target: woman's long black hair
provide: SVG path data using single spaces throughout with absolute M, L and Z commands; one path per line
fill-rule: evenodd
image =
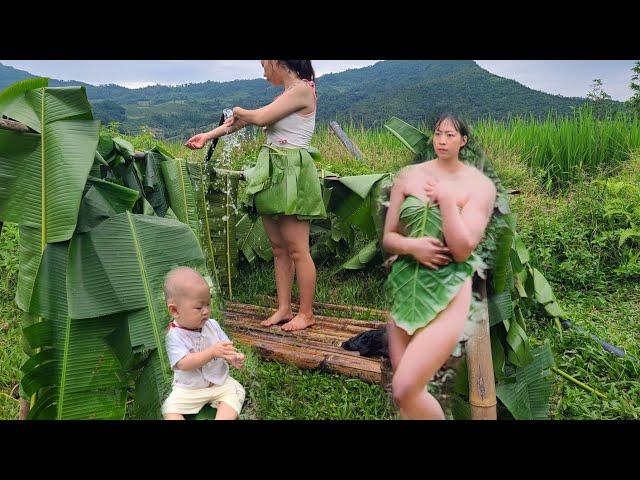
M 310 60 L 278 60 L 281 64 L 285 65 L 288 69 L 296 73 L 299 78 L 309 80 L 315 82 L 315 73 Z

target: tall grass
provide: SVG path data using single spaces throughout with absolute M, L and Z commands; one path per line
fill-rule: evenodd
M 586 107 L 577 110 L 572 116 L 559 116 L 550 114 L 544 121 L 528 118 L 514 117 L 503 123 L 489 119 L 477 122 L 474 126 L 474 131 L 484 144 L 516 150 L 532 169 L 549 192 L 556 191 L 574 182 L 588 179 L 600 174 L 609 175 L 623 162 L 627 160 L 631 151 L 640 148 L 640 118 L 627 115 L 618 115 L 603 119 L 597 118 L 592 109 Z

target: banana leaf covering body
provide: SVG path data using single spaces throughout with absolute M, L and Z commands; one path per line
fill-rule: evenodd
M 415 331 L 426 326 L 443 310 L 448 306 L 452 299 L 456 296 L 467 279 L 471 278 L 476 270 L 483 267 L 484 263 L 474 251 L 465 262 L 452 262 L 435 270 L 425 267 L 411 256 L 401 256 L 394 264 L 385 284 L 385 289 L 392 303 L 390 312 L 397 326 L 403 328 L 409 335 L 413 335 Z M 406 236 L 414 238 L 431 237 L 444 241 L 441 213 L 437 204 L 426 202 L 414 196 L 407 196 L 401 205 L 400 220 L 404 227 Z
M 247 193 L 250 197 L 250 202 L 260 215 L 296 215 L 299 220 L 323 219 L 327 216 L 322 196 L 318 174 L 314 161 L 320 159 L 319 152 L 314 148 L 279 149 L 265 144 L 260 151 L 255 166 L 244 171 L 244 175 L 247 180 Z

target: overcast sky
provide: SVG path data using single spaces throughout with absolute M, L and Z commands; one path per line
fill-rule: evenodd
M 0 60 L 0 63 L 38 75 L 64 80 L 76 80 L 95 85 L 113 83 L 132 88 L 156 84 L 171 85 L 209 81 L 224 81 L 243 79 L 262 78 L 262 69 L 258 60 L 170 60 L 166 61 L 150 60 L 125 60 L 121 61 L 107 60 Z M 481 67 L 497 75 L 515 80 L 533 89 L 565 96 L 586 96 L 594 79 L 601 78 L 604 90 L 617 100 L 627 100 L 632 94 L 629 84 L 634 60 L 495 60 L 476 60 Z M 313 65 L 317 75 L 372 65 L 379 60 L 314 60 Z

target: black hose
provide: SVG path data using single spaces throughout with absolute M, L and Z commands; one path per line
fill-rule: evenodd
M 218 138 L 213 139 L 210 145 L 205 159 L 205 163 L 209 161 L 219 140 L 219 136 Z M 222 125 L 225 121 L 225 117 L 224 112 L 221 116 L 218 126 L 218 127 Z
M 628 354 L 622 349 L 611 344 L 586 331 L 580 327 L 573 325 L 570 321 L 566 320 L 561 320 L 562 325 L 567 329 L 572 328 L 583 334 L 588 336 L 602 346 L 604 350 L 609 352 L 613 354 L 618 357 L 627 357 L 633 360 L 638 360 L 632 356 Z

